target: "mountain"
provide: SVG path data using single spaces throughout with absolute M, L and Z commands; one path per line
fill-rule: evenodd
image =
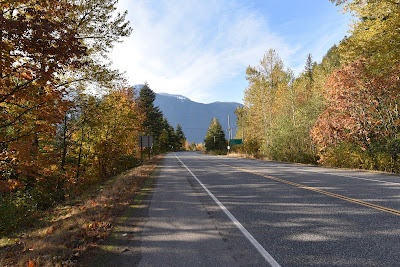
M 162 112 L 172 126 L 176 127 L 178 123 L 181 125 L 188 142 L 203 143 L 207 131 L 213 117 L 217 118 L 225 131 L 226 137 L 228 139 L 228 114 L 230 117 L 230 123 L 234 137 L 236 130 L 236 116 L 234 112 L 238 106 L 242 105 L 234 102 L 217 102 L 206 104 L 195 102 L 186 97 L 179 95 L 174 95 L 163 93 L 157 93 L 154 105 L 159 107 Z

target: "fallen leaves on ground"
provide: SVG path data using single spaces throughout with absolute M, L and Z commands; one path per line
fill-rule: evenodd
M 35 229 L 17 236 L 11 236 L 0 245 L 0 266 L 26 266 L 30 267 L 41 266 L 75 266 L 82 255 L 90 248 L 95 247 L 102 243 L 108 237 L 112 230 L 116 219 L 127 207 L 133 203 L 135 195 L 140 192 L 145 183 L 155 170 L 163 156 L 157 156 L 144 165 L 133 169 L 126 174 L 118 176 L 116 179 L 97 194 L 71 206 L 65 206 L 56 208 L 49 213 L 47 218 L 42 221 L 49 221 L 46 226 L 39 229 Z

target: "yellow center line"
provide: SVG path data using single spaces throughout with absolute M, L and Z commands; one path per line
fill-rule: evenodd
M 300 188 L 312 191 L 329 196 L 340 199 L 350 202 L 368 207 L 374 209 L 389 213 L 400 216 L 400 211 L 398 210 L 392 209 L 360 200 L 348 197 L 330 192 L 313 187 L 306 186 L 301 184 L 282 179 L 268 175 L 249 170 L 242 168 L 222 163 L 213 160 L 203 159 L 205 160 L 213 162 L 217 164 L 233 168 L 238 170 L 256 175 L 270 179 L 276 181 L 290 185 Z

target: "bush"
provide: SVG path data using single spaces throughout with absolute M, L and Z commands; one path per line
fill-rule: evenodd
M 219 149 L 221 150 L 216 150 L 208 151 L 207 153 L 214 155 L 227 155 L 227 150 L 225 149 Z
M 379 142 L 371 143 L 367 149 L 363 149 L 357 145 L 343 142 L 333 147 L 327 148 L 325 152 L 322 155 L 320 162 L 326 165 L 334 167 L 339 167 L 364 169 L 376 170 L 399 173 L 400 171 L 400 159 L 396 139 L 392 140 L 382 140 Z
M 0 192 L 0 235 L 4 235 L 20 227 L 29 226 L 34 221 L 33 219 L 37 213 L 37 206 L 35 202 L 32 197 L 28 194 L 22 191 L 19 191 L 12 194 L 8 193 Z

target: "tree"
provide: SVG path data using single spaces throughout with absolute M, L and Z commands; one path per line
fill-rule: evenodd
M 45 156 L 55 160 L 58 156 L 51 143 L 51 139 L 55 136 L 57 126 L 68 119 L 67 111 L 72 107 L 69 85 L 74 82 L 87 80 L 89 75 L 83 76 L 77 75 L 91 69 L 90 77 L 98 77 L 98 80 L 105 81 L 105 74 L 115 73 L 93 62 L 98 61 L 98 55 L 103 55 L 121 37 L 130 34 L 130 29 L 125 21 L 125 15 L 114 15 L 116 1 L 105 0 L 101 1 L 84 0 L 80 1 L 68 1 L 53 0 L 43 1 L 23 0 L 11 1 L 1 1 L 0 22 L 0 137 L 1 150 L 0 167 L 9 171 L 0 172 L 3 178 L 10 178 L 11 173 L 21 173 L 37 176 L 43 175 L 40 170 L 43 166 L 52 166 L 53 163 L 39 164 L 40 157 Z M 60 165 L 64 167 L 65 162 Z
M 274 49 L 270 49 L 264 56 L 259 66 L 253 69 L 249 68 L 246 70 L 247 78 L 250 82 L 254 84 L 253 92 L 245 93 L 245 105 L 246 103 L 246 99 L 253 100 L 255 105 L 253 105 L 254 109 L 250 108 L 249 114 L 258 117 L 255 113 L 259 113 L 262 116 L 258 119 L 263 129 L 264 136 L 263 140 L 265 140 L 266 150 L 273 142 L 272 130 L 273 118 L 276 111 L 274 107 L 276 96 L 282 81 L 284 73 L 283 68 L 283 63 L 279 56 Z M 254 101 L 255 99 L 259 100 Z
M 264 56 L 259 65 L 254 67 L 249 66 L 246 70 L 246 78 L 249 82 L 249 85 L 244 94 L 244 104 L 246 108 L 249 123 L 247 128 L 246 135 L 248 140 L 257 140 L 265 153 L 268 153 L 269 148 L 273 143 L 274 138 L 273 133 L 274 119 L 278 111 L 276 103 L 277 96 L 285 85 L 285 75 L 283 63 L 279 56 L 274 49 L 270 49 Z
M 308 54 L 304 70 L 297 78 L 291 69 L 284 70 L 284 65 L 275 51 L 271 49 L 266 54 L 258 66 L 247 68 L 246 73 L 249 84 L 245 91 L 244 107 L 236 110 L 239 128 L 237 136 L 245 136 L 244 147 L 247 153 L 255 154 L 260 153 L 271 159 L 309 163 L 314 163 L 317 159 L 317 152 L 309 134 L 316 120 L 322 111 L 324 99 L 322 95 L 326 78 L 334 68 L 339 68 L 334 48 L 330 50 L 319 65 L 312 61 L 312 55 Z
M 154 106 L 154 102 L 156 97 L 156 95 L 153 90 L 152 91 L 146 82 L 141 89 L 140 88 L 138 103 L 141 110 L 145 115 L 145 120 L 143 124 L 144 128 L 144 132 L 149 135 L 153 135 L 156 141 L 160 135 L 163 128 L 163 117 L 162 113 L 159 108 Z
M 322 161 L 330 161 L 339 155 L 330 153 L 334 148 L 344 144 L 349 144 L 359 150 L 362 156 L 357 160 L 361 163 L 358 167 L 389 169 L 399 168 L 400 142 L 399 138 L 400 126 L 400 116 L 397 103 L 400 103 L 400 92 L 399 69 L 390 75 L 385 74 L 379 75 L 371 74 L 367 67 L 371 63 L 365 60 L 358 60 L 331 74 L 326 85 L 327 108 L 319 118 L 312 132 L 314 141 L 319 145 Z M 386 161 L 376 159 L 377 156 L 390 158 Z M 371 159 L 373 166 L 366 166 L 366 160 Z
M 306 84 L 306 95 L 307 99 L 311 97 L 312 95 L 312 91 L 314 80 L 313 73 L 313 69 L 315 65 L 315 64 L 312 60 L 312 55 L 310 54 L 308 54 L 304 72 L 304 75 L 307 81 Z
M 166 129 L 162 129 L 161 133 L 158 139 L 158 145 L 160 152 L 166 152 L 171 150 L 170 139 L 170 135 L 169 135 L 167 130 Z
M 313 62 L 311 53 L 309 53 L 307 57 L 305 68 L 304 72 L 307 77 L 308 77 L 310 81 L 313 81 L 313 77 L 312 72 L 313 72 L 314 62 Z
M 60 85 L 60 74 L 65 68 L 73 69 L 81 67 L 79 59 L 87 54 L 87 49 L 76 36 L 76 32 L 73 27 L 67 27 L 74 22 L 67 16 L 73 7 L 69 4 L 56 0 L 51 1 L 2 1 L 0 15 L 0 139 L 0 175 L 2 179 L 12 179 L 22 180 L 26 183 L 32 184 L 34 180 L 41 176 L 54 175 L 54 164 L 57 157 L 51 143 L 58 125 L 63 120 L 65 111 L 69 109 L 71 103 L 66 98 L 67 91 Z
M 30 0 L 5 0 L 0 2 L 0 200 L 8 202 L 12 212 L 21 212 L 21 205 L 25 207 L 20 217 L 12 215 L 7 218 L 23 218 L 25 222 L 38 209 L 42 209 L 64 199 L 67 191 L 81 183 L 80 174 L 85 173 L 85 177 L 93 178 L 97 166 L 103 164 L 108 175 L 135 162 L 124 156 L 134 156 L 137 145 L 133 134 L 137 134 L 136 128 L 133 130 L 123 123 L 129 122 L 131 127 L 141 125 L 140 115 L 137 111 L 136 102 L 129 99 L 130 92 L 123 93 L 122 89 L 108 95 L 108 99 L 100 99 L 83 95 L 85 88 L 118 88 L 123 82 L 119 73 L 110 69 L 106 54 L 120 38 L 129 35 L 131 30 L 125 20 L 126 14 L 116 14 L 116 0 L 48 0 L 44 1 Z M 112 149 L 103 149 L 105 153 L 101 155 L 95 155 L 94 151 L 101 148 L 101 141 Z M 101 127 L 106 128 L 113 141 L 98 132 Z M 100 122 L 99 114 L 104 114 L 108 124 Z M 108 107 L 114 105 L 115 114 L 106 112 Z M 8 224 L 15 225 L 20 224 L 19 220 Z M 100 107 L 96 114 L 91 110 Z
M 352 14 L 358 18 L 352 24 L 351 36 L 345 38 L 341 41 L 340 48 L 341 57 L 348 63 L 361 58 L 368 58 L 370 63 L 366 68 L 372 72 L 378 74 L 383 72 L 388 73 L 392 72 L 392 67 L 400 64 L 400 34 L 398 28 L 400 24 L 400 5 L 398 1 L 390 0 L 355 0 L 351 1 L 343 0 L 331 0 L 331 2 L 344 6 L 343 10 Z
M 197 146 L 195 142 L 191 142 L 188 148 L 189 151 L 196 151 L 197 150 Z
M 227 147 L 227 141 L 225 138 L 225 134 L 220 123 L 219 123 L 218 119 L 214 117 L 212 119 L 207 132 L 206 136 L 204 140 L 206 149 L 208 151 L 215 151 L 219 150 L 222 151 L 226 151 Z
M 72 69 L 65 69 L 63 73 L 63 81 L 64 86 L 75 88 L 77 83 L 81 88 L 93 88 L 95 84 L 97 90 L 105 89 L 106 91 L 114 88 L 116 83 L 120 82 L 123 78 L 119 71 L 110 69 L 111 64 L 107 55 L 117 42 L 121 42 L 122 38 L 129 36 L 133 30 L 129 26 L 129 21 L 126 21 L 127 10 L 123 13 L 116 12 L 118 0 L 71 0 L 74 8 L 67 14 L 74 23 L 69 26 L 75 30 L 75 36 L 87 49 L 86 56 L 79 58 L 80 63 L 85 66 L 84 68 Z
M 68 167 L 76 170 L 76 180 L 80 182 L 89 181 L 94 181 L 107 178 L 119 172 L 135 166 L 138 162 L 140 154 L 137 140 L 142 130 L 142 123 L 144 118 L 140 111 L 136 100 L 134 88 L 121 87 L 112 91 L 100 98 L 99 97 L 89 96 L 82 97 L 80 110 L 76 116 L 74 125 L 77 129 L 71 133 L 70 147 L 67 154 Z
M 177 149 L 180 150 L 184 150 L 186 145 L 186 138 L 182 129 L 181 125 L 178 122 L 175 132 L 175 134 L 177 138 Z

